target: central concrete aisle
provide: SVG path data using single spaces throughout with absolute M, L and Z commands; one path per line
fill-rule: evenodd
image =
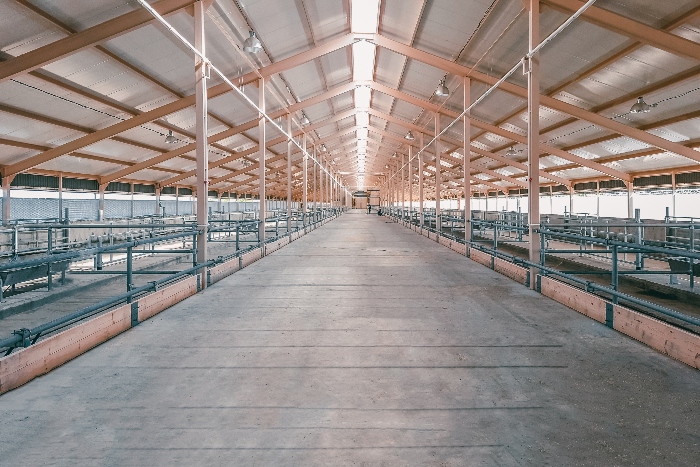
M 176 465 L 287 466 L 417 465 L 440 466 L 698 465 L 700 461 L 700 373 L 652 350 L 384 218 L 353 211 L 146 322 L 27 385 L 0 396 L 0 465 L 172 466 Z

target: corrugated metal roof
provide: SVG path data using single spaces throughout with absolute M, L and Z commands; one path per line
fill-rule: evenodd
M 43 152 L 35 147 L 56 147 L 164 105 L 177 102 L 194 92 L 193 55 L 160 25 L 152 22 L 102 42 L 96 43 L 0 82 L 0 167 L 10 167 Z M 579 19 L 541 52 L 541 93 L 672 142 L 700 146 L 700 130 L 698 109 L 700 61 L 685 54 L 638 43 L 617 29 Z M 527 14 L 520 0 L 380 0 L 378 34 L 410 47 L 469 67 L 497 79 L 527 53 Z M 350 33 L 350 0 L 214 0 L 205 19 L 208 57 L 236 84 L 241 75 L 325 45 Z M 462 77 L 445 71 L 437 59 L 426 62 L 377 46 L 373 76 L 377 83 L 427 102 L 426 108 L 375 90 L 371 94 L 371 108 L 398 120 L 370 116 L 371 141 L 368 145 L 365 172 L 383 171 L 393 152 L 408 153 L 402 138 L 409 129 L 424 131 L 427 145 L 435 131 L 432 105 L 441 106 L 447 114 L 462 112 Z M 99 179 L 194 141 L 195 109 L 188 105 L 116 135 L 23 170 L 27 173 L 70 173 Z M 140 8 L 137 3 L 123 0 L 32 0 L 32 6 L 44 12 L 44 17 L 19 2 L 0 0 L 0 49 L 6 62 L 52 43 Z M 589 160 L 632 174 L 700 167 L 697 161 L 678 155 L 542 105 L 540 115 L 541 141 Z M 268 78 L 267 111 L 303 102 L 352 82 L 353 57 L 348 45 L 310 60 L 301 60 Z M 600 0 L 595 6 L 700 44 L 700 14 L 686 15 L 698 5 L 692 0 L 669 2 Z M 499 89 L 473 110 L 473 117 L 513 133 L 527 135 L 526 99 Z M 340 135 L 357 124 L 350 116 L 309 130 L 310 142 L 325 140 L 339 168 L 353 176 L 358 170 L 354 133 Z M 257 119 L 257 112 L 232 91 L 210 99 L 209 133 L 215 140 L 218 133 Z M 162 182 L 194 168 L 193 150 L 121 177 L 125 181 Z M 314 124 L 355 107 L 352 91 L 300 107 Z M 257 126 L 211 144 L 211 162 L 257 146 Z M 557 174 L 575 182 L 610 177 L 593 168 L 583 167 L 557 156 L 540 157 L 541 168 L 563 167 Z M 472 145 L 503 155 L 513 140 L 471 127 Z M 544 1 L 540 20 L 543 37 L 561 24 L 570 14 Z M 187 40 L 194 40 L 193 18 L 182 9 L 166 18 Z M 253 29 L 266 49 L 255 57 L 243 54 L 237 48 Z M 226 177 L 243 167 L 240 159 L 209 170 L 212 178 Z M 482 165 L 501 174 L 518 176 L 522 171 L 485 157 Z M 628 113 L 639 94 L 656 107 L 646 114 Z M 435 97 L 434 91 L 444 76 L 452 95 L 447 99 Z M 487 89 L 486 83 L 471 80 L 471 101 Z M 258 180 L 240 174 L 216 187 L 247 180 L 254 191 Z M 461 123 L 445 134 L 450 142 L 463 140 Z M 507 82 L 526 87 L 526 77 L 518 70 Z M 247 96 L 257 103 L 258 88 L 252 84 L 243 87 Z M 165 145 L 164 136 L 173 129 L 181 143 Z M 277 154 L 286 154 L 286 142 L 270 148 Z M 380 182 L 380 176 L 365 176 L 367 186 Z M 277 138 L 281 132 L 269 127 L 268 139 Z M 176 182 L 185 185 L 194 183 L 193 176 Z M 442 129 L 453 119 L 442 116 Z M 246 157 L 252 162 L 258 157 L 255 151 Z M 482 177 L 497 182 L 492 173 Z

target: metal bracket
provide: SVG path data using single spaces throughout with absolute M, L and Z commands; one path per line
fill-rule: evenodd
M 614 307 L 612 303 L 608 302 L 606 302 L 606 312 L 605 325 L 610 328 L 614 328 Z
M 529 74 L 531 72 L 532 68 L 531 62 L 531 58 L 527 56 L 525 56 L 521 59 L 522 69 L 522 74 L 525 75 Z
M 30 346 L 31 342 L 30 341 L 30 330 L 27 328 L 21 328 L 21 329 L 13 331 L 12 335 L 16 335 L 21 336 L 22 340 L 21 342 L 18 346 L 26 348 L 26 347 Z
M 135 327 L 139 324 L 138 315 L 138 302 L 132 302 L 131 305 L 131 327 Z

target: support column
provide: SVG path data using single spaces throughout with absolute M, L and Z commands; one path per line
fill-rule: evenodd
M 569 190 L 569 209 L 570 215 L 573 215 L 574 211 L 574 197 L 575 191 L 573 185 L 572 186 Z M 551 191 L 550 193 L 550 198 L 551 196 Z
M 327 190 L 328 208 L 332 210 L 333 204 L 333 198 L 332 187 L 333 183 L 332 176 L 332 169 L 330 160 L 327 159 L 326 165 L 327 167 L 327 173 L 326 177 L 327 181 Z
M 318 191 L 318 205 L 321 210 L 323 210 L 325 201 L 325 195 L 324 197 L 325 189 L 325 184 L 324 186 L 325 179 L 323 169 L 323 158 L 322 154 L 317 154 L 318 162 L 318 183 L 317 187 Z
M 409 142 L 408 149 L 408 181 L 409 197 L 408 195 L 409 201 L 409 221 L 413 220 L 412 219 L 413 203 L 413 169 L 412 150 L 412 146 Z
M 441 208 L 440 204 L 441 194 L 441 172 L 440 168 L 441 166 L 440 161 L 441 151 L 441 147 L 439 135 L 440 131 L 440 114 L 436 112 L 435 117 L 435 176 L 435 228 L 439 233 L 441 230 Z
M 630 218 L 634 218 L 634 211 L 633 188 L 633 181 L 629 181 L 631 182 L 624 182 L 626 183 L 627 191 L 628 210 L 627 217 Z
M 15 177 L 15 175 L 8 176 L 2 177 L 2 225 L 5 226 L 9 225 L 10 221 L 11 208 L 11 183 Z
M 540 226 L 539 185 L 539 156 L 540 152 L 539 135 L 540 74 L 539 59 L 539 52 L 529 60 L 528 87 L 528 189 L 528 199 L 529 205 L 528 209 L 529 227 L 529 260 L 534 263 L 540 262 L 540 243 L 539 234 L 534 233 Z M 529 51 L 533 50 L 539 43 L 540 17 L 539 4 L 540 0 L 530 0 L 529 11 Z M 533 289 L 536 285 L 535 276 L 540 271 L 531 267 L 530 284 Z
M 291 231 L 290 230 L 290 222 L 292 215 L 292 172 L 291 168 L 292 166 L 291 162 L 293 147 L 293 143 L 291 138 L 290 138 L 287 145 L 287 204 L 286 208 L 287 212 L 287 232 Z M 292 133 L 292 115 L 291 113 L 287 115 L 287 132 L 291 137 Z
M 307 136 L 304 132 L 303 143 L 303 189 L 302 191 L 303 219 L 304 225 L 306 222 L 306 214 L 308 211 L 308 165 L 307 142 Z
M 674 218 L 676 215 L 676 174 L 674 171 L 671 175 L 672 179 L 672 205 L 671 214 Z
M 464 199 L 464 230 L 465 241 L 471 241 L 471 230 L 469 224 L 471 220 L 471 183 L 470 140 L 470 112 L 466 112 L 463 121 L 463 132 L 464 136 L 463 151 L 464 155 L 463 160 L 463 185 L 464 191 L 463 195 Z M 464 92 L 464 97 L 463 104 L 465 110 L 471 105 L 470 90 L 470 78 L 465 77 L 463 82 Z
M 162 216 L 161 201 L 161 188 L 156 187 L 155 192 L 155 215 L 158 216 Z M 103 214 L 103 207 L 101 203 L 101 209 Z M 102 213 L 100 217 L 102 218 Z
M 130 183 L 130 195 L 131 193 L 130 202 L 130 217 L 132 220 L 135 216 L 134 217 L 135 212 L 134 205 L 134 183 Z
M 105 217 L 105 193 L 107 184 L 100 184 L 98 190 L 99 196 L 98 221 L 104 221 Z M 62 217 L 59 215 L 59 219 Z M 60 206 L 59 211 L 60 213 Z
M 423 133 L 419 133 L 419 143 L 420 151 L 418 155 L 419 183 L 419 205 L 418 203 L 420 227 L 423 227 L 424 223 L 424 166 L 423 161 L 425 156 L 424 147 L 424 140 Z
M 394 203 L 394 207 L 398 209 L 399 203 L 399 184 L 398 180 L 399 174 L 398 165 L 394 168 L 393 166 L 392 169 L 394 170 L 393 177 L 393 187 Z
M 196 117 L 196 185 L 197 196 L 196 200 L 197 214 L 197 225 L 198 229 L 196 259 L 199 264 L 207 262 L 207 245 L 208 211 L 207 207 L 208 191 L 208 125 L 207 116 L 208 112 L 207 105 L 207 82 L 205 65 L 199 57 L 195 55 Z M 205 15 L 205 2 L 197 1 L 194 5 L 195 39 L 195 47 L 205 57 L 206 55 L 204 21 Z M 199 271 L 201 289 L 206 288 L 206 271 L 203 269 Z
M 401 218 L 403 219 L 404 216 L 405 202 L 405 155 L 402 154 L 401 157 Z
M 258 137 L 259 141 L 259 197 L 260 203 L 259 218 L 260 222 L 259 227 L 259 238 L 261 243 L 265 241 L 265 220 L 267 216 L 266 195 L 266 183 L 265 179 L 266 167 L 265 158 L 266 160 L 266 122 L 264 117 L 261 113 L 259 123 L 259 133 Z M 265 95 L 264 91 L 265 85 L 265 79 L 260 77 L 258 85 L 259 96 L 258 97 L 259 101 L 258 105 L 262 112 L 265 112 Z
M 58 219 L 60 223 L 63 218 L 64 209 L 63 196 L 63 178 L 62 174 L 59 174 L 58 179 L 58 196 L 59 194 L 58 203 Z
M 314 159 L 312 163 L 313 181 L 313 210 L 314 220 L 316 219 L 317 203 L 317 193 L 318 189 L 317 180 L 317 165 L 318 155 L 315 144 L 313 150 Z

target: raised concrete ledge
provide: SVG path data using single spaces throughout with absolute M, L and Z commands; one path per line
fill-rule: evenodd
M 0 394 L 20 386 L 46 373 L 153 316 L 192 295 L 198 292 L 198 277 L 189 277 L 148 295 L 130 304 L 126 304 L 52 336 L 26 348 L 17 350 L 12 354 L 0 360 Z
M 537 276 L 540 283 L 540 292 L 544 295 L 601 323 L 606 324 L 606 306 L 608 302 L 603 298 L 551 278 L 542 276 Z
M 162 289 L 149 294 L 132 303 L 121 306 L 43 340 L 26 348 L 19 349 L 10 355 L 0 359 L 0 395 L 16 388 L 54 369 L 145 320 L 195 294 L 200 290 L 198 276 L 193 276 L 179 281 Z M 215 283 L 299 238 L 306 233 L 305 229 L 300 231 L 213 267 L 208 270 L 210 285 Z
M 493 257 L 493 270 L 510 278 L 511 279 L 524 285 L 529 285 L 529 270 L 501 258 Z
M 608 326 L 656 350 L 696 369 L 700 369 L 700 336 L 691 333 L 649 316 L 619 305 L 614 305 L 603 298 L 549 277 L 537 276 L 540 293 L 592 319 Z M 505 260 L 462 244 L 463 252 L 454 248 L 455 243 L 447 238 L 425 230 L 415 230 L 430 239 L 438 237 L 437 241 L 442 245 L 467 256 L 474 261 L 504 275 L 521 284 L 529 285 L 529 270 Z
M 691 333 L 649 316 L 619 305 L 614 305 L 599 297 L 557 280 L 548 277 L 538 276 L 542 294 L 562 304 L 618 331 L 658 351 L 697 369 L 700 369 L 700 336 Z
M 696 369 L 700 369 L 700 337 L 651 317 L 618 305 L 613 305 L 613 328 L 618 331 Z
M 0 394 L 20 386 L 41 375 L 46 373 L 105 341 L 125 331 L 131 327 L 131 305 L 125 305 L 46 339 L 27 348 L 19 350 L 7 357 L 0 359 Z
M 493 269 L 493 257 L 489 254 L 485 252 L 472 248 L 470 248 L 470 256 L 469 254 L 470 259 L 476 262 Z

